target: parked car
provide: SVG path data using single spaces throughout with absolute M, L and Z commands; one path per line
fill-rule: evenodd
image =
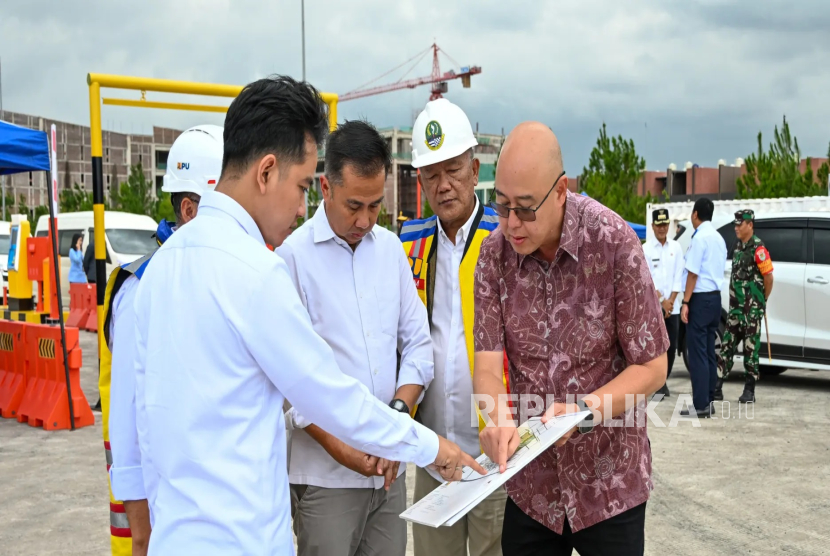
M 774 287 L 767 309 L 767 316 L 772 346 L 772 362 L 768 358 L 766 331 L 762 326 L 759 369 L 762 374 L 779 374 L 789 368 L 810 368 L 830 370 L 830 271 L 830 211 L 757 214 L 754 233 L 764 241 L 774 265 Z M 728 258 L 725 279 L 728 283 L 731 270 L 731 256 L 736 240 L 732 218 L 717 214 L 712 221 L 727 244 Z M 677 223 L 676 238 L 685 252 L 689 245 L 693 229 L 689 219 Z M 719 348 L 729 306 L 728 288 L 722 291 L 722 320 L 717 342 Z M 685 337 L 685 328 L 682 324 L 678 340 L 678 348 L 688 368 L 688 360 Z
M 157 227 L 156 222 L 148 216 L 112 211 L 105 211 L 105 234 L 107 246 L 107 278 L 115 266 L 132 262 L 156 248 L 157 244 L 153 236 Z M 61 260 L 61 291 L 64 304 L 68 307 L 69 297 L 69 285 L 68 278 L 70 263 L 69 256 L 70 243 L 74 234 L 80 233 L 84 236 L 82 246 L 84 253 L 94 234 L 94 219 L 92 211 L 58 214 L 58 249 Z M 38 220 L 34 236 L 39 237 L 48 235 L 48 216 L 41 216 Z

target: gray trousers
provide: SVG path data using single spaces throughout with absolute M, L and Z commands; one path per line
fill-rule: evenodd
M 298 556 L 405 556 L 407 537 L 406 522 L 398 516 L 406 509 L 405 472 L 397 479 L 388 492 L 383 489 L 361 488 L 329 488 L 290 484 L 291 503 L 294 531 L 297 536 Z
M 466 556 L 468 552 L 470 556 L 502 556 L 501 541 L 504 514 L 507 498 L 505 488 L 499 488 L 473 509 L 453 526 L 434 528 L 413 523 L 414 556 Z M 418 468 L 416 472 L 416 480 L 413 503 L 420 500 L 441 484 L 429 475 L 425 470 Z

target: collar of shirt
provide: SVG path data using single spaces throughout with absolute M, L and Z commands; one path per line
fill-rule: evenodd
M 314 233 L 314 243 L 319 243 L 331 240 L 351 248 L 346 241 L 336 235 L 330 225 L 325 209 L 325 202 L 322 200 L 311 220 Z M 374 238 L 374 229 L 371 229 L 364 238 L 370 237 Z
M 695 231 L 692 236 L 693 237 L 699 232 L 704 231 L 704 232 L 709 229 L 714 229 L 713 225 L 712 225 L 711 221 L 703 221 L 698 227 Z
M 251 216 L 241 205 L 229 196 L 217 191 L 209 191 L 202 195 L 199 205 L 199 214 L 212 214 L 224 218 L 229 218 L 235 220 L 245 232 L 265 246 L 265 242 L 260 230 Z
M 466 245 L 472 226 L 479 208 L 479 201 L 476 195 L 474 210 L 468 219 L 458 232 L 461 234 L 460 241 L 461 245 Z M 450 241 L 439 218 L 438 223 L 439 237 L 444 241 Z M 456 240 L 459 239 L 457 233 Z M 458 245 L 458 240 L 455 245 Z
M 579 206 L 580 198 L 569 191 L 566 195 L 565 212 L 563 220 L 563 224 L 559 247 L 554 261 L 559 260 L 559 252 L 566 252 L 572 257 L 574 261 L 578 261 Z M 546 270 L 552 263 L 540 258 L 535 251 L 530 257 L 540 262 Z M 528 256 L 517 254 L 518 258 L 518 265 L 521 267 Z

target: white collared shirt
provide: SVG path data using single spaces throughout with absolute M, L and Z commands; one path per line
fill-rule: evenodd
M 672 310 L 672 314 L 679 314 L 682 303 L 684 282 L 683 277 L 685 263 L 681 247 L 678 242 L 667 238 L 663 245 L 656 239 L 651 239 L 643 246 L 650 272 L 656 289 L 660 292 L 661 300 L 670 299 L 673 292 L 678 292 Z
M 727 249 L 723 238 L 710 221 L 702 222 L 694 232 L 685 257 L 685 269 L 682 281 L 685 287 L 688 272 L 692 272 L 698 276 L 693 293 L 701 293 L 724 290 L 724 274 L 726 266 Z
M 137 346 L 136 359 L 137 428 L 146 488 L 154 525 L 149 548 L 150 555 L 187 554 L 214 555 L 293 555 L 283 402 L 286 397 L 304 416 L 361 451 L 396 461 L 411 461 L 423 467 L 434 462 L 438 449 L 437 435 L 388 407 L 357 381 L 341 372 L 328 345 L 315 333 L 282 259 L 268 249 L 254 220 L 238 203 L 220 192 L 209 192 L 202 195 L 198 216 L 169 239 L 157 252 L 141 279 L 135 301 Z
M 467 349 L 461 302 L 459 271 L 465 248 L 479 206 L 477 197 L 475 208 L 469 219 L 456 233 L 455 244 L 450 241 L 439 220 L 435 238 L 437 251 L 436 255 L 431 334 L 435 364 L 435 378 L 418 410 L 418 419 L 430 429 L 456 443 L 469 455 L 477 457 L 481 454 L 477 414 L 472 417 L 471 402 L 473 391 L 472 378 Z M 429 473 L 438 481 L 444 482 L 438 473 L 428 469 Z
M 325 204 L 321 204 L 313 217 L 290 236 L 276 252 L 284 260 L 303 304 L 309 312 L 314 330 L 330 345 L 339 368 L 364 384 L 373 395 L 385 404 L 389 404 L 398 388 L 409 383 L 428 387 L 433 377 L 433 356 L 426 310 L 417 293 L 406 255 L 397 235 L 376 225 L 354 249 L 334 233 L 327 218 Z M 337 463 L 317 442 L 301 429 L 293 431 L 289 473 L 289 483 L 332 488 L 383 488 L 384 477 L 365 477 Z M 400 369 L 396 374 L 398 349 L 401 353 Z M 405 466 L 400 466 L 399 475 L 405 471 Z
M 134 328 L 135 319 L 134 300 L 139 282 L 137 276 L 131 275 L 122 284 L 112 302 L 112 315 L 110 333 L 112 357 L 110 389 L 109 434 L 112 461 L 109 471 L 113 496 L 118 500 L 130 501 L 146 499 L 136 427 L 135 382 L 134 366 L 136 347 Z

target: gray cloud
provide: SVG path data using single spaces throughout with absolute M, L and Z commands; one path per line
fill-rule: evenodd
M 344 93 L 372 79 L 427 47 L 435 39 L 458 63 L 482 65 L 484 73 L 473 78 L 472 88 L 463 90 L 459 81 L 450 82 L 449 98 L 463 107 L 482 132 L 508 131 L 517 123 L 531 118 L 545 122 L 559 134 L 567 167 L 572 174 L 585 165 L 603 120 L 611 133 L 632 137 L 652 169 L 690 160 L 707 165 L 753 152 L 759 129 L 768 137 L 785 112 L 805 154 L 825 155 L 829 138 L 830 105 L 825 101 L 829 87 L 830 16 L 824 0 L 803 0 L 798 2 L 717 0 L 691 2 L 586 0 L 578 2 L 412 1 L 356 0 L 348 3 L 319 0 L 306 0 L 307 74 L 320 90 Z M 211 82 L 242 84 L 271 73 L 301 74 L 299 0 L 263 2 L 248 0 L 174 0 L 57 2 L 34 0 L 3 2 L 0 6 L 0 56 L 3 66 L 4 108 L 80 123 L 88 122 L 88 98 L 85 76 L 89 71 Z M 408 125 L 429 96 L 428 86 L 341 104 L 340 119 L 365 117 L 379 126 Z M 153 124 L 181 128 L 203 122 L 222 123 L 218 115 L 106 107 L 103 116 L 105 128 L 146 133 Z M 410 75 L 427 75 L 431 69 L 429 56 Z M 139 98 L 136 91 L 105 91 L 105 96 Z M 148 99 L 174 98 L 148 92 Z M 202 102 L 224 103 L 226 99 L 198 99 Z M 449 60 L 442 58 L 442 67 L 449 70 Z

